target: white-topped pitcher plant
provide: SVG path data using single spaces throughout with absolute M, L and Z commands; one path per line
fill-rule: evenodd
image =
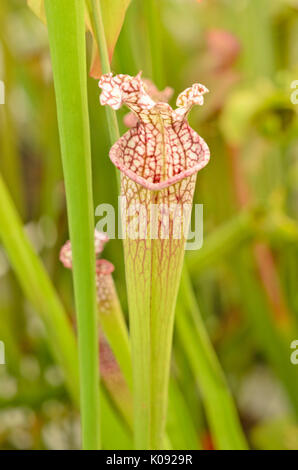
M 210 154 L 207 144 L 188 124 L 187 115 L 194 104 L 203 105 L 203 94 L 209 90 L 198 82 L 178 95 L 176 110 L 164 102 L 155 102 L 146 90 L 146 85 L 142 80 L 140 74 L 136 76 L 104 74 L 98 84 L 102 91 L 99 102 L 116 110 L 125 104 L 135 116 L 133 127 L 120 138 L 112 147 L 109 154 L 111 160 L 121 173 L 122 218 L 129 311 L 133 364 L 134 412 L 135 445 L 137 449 L 163 449 L 167 409 L 167 398 L 175 307 L 183 262 L 184 252 L 197 173 L 208 163 Z

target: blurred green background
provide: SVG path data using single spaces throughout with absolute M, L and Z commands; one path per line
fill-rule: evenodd
M 175 91 L 172 106 L 178 93 L 199 80 L 211 90 L 202 108 L 192 109 L 190 124 L 205 140 L 211 149 L 211 162 L 198 176 L 195 202 L 204 204 L 204 244 L 202 250 L 186 252 L 186 260 L 200 311 L 236 402 L 242 425 L 252 449 L 298 449 L 298 366 L 291 363 L 291 343 L 298 338 L 298 227 L 297 223 L 298 141 L 297 104 L 291 101 L 293 80 L 298 80 L 298 0 L 159 0 L 154 22 L 150 14 L 146 0 L 133 0 L 128 10 L 112 62 L 113 72 L 133 75 L 142 69 L 144 77 L 152 79 L 160 89 L 170 85 Z M 24 0 L 2 0 L 0 4 L 0 79 L 5 83 L 5 105 L 0 105 L 0 169 L 32 244 L 43 261 L 70 318 L 74 323 L 74 308 L 71 275 L 59 263 L 59 250 L 68 237 L 64 187 L 61 165 L 54 94 L 46 28 L 28 8 Z M 38 314 L 24 296 L 4 251 L 0 244 L 0 340 L 5 343 L 6 365 L 0 365 L 0 449 L 70 449 L 79 447 L 79 418 L 66 391 L 62 372 L 52 359 L 44 326 Z M 193 429 L 198 448 L 213 449 L 214 445 L 206 419 L 199 385 L 184 348 L 185 339 L 176 330 L 174 338 L 172 404 L 180 406 L 190 421 L 181 425 Z M 117 202 L 117 192 L 113 165 L 108 158 L 109 144 L 105 113 L 99 103 L 97 81 L 89 77 L 88 83 L 93 169 L 94 205 Z M 121 241 L 112 240 L 105 249 L 104 257 L 114 263 L 117 288 L 125 311 L 127 307 Z M 125 131 L 122 110 L 118 115 L 121 132 Z M 88 36 L 88 59 L 90 63 L 91 44 Z

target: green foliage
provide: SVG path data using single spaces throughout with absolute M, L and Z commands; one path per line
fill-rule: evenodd
M 99 396 L 98 392 L 99 370 L 95 277 L 94 232 L 92 191 L 89 119 L 87 103 L 87 91 L 84 14 L 84 0 L 79 0 L 74 4 L 68 0 L 58 1 L 46 0 L 45 5 L 54 80 L 61 151 L 66 193 L 68 218 L 73 260 L 73 273 L 78 329 L 78 338 L 80 377 L 80 388 L 83 449 L 100 449 L 99 424 Z
M 176 93 L 199 80 L 210 89 L 204 108 L 191 111 L 191 125 L 206 140 L 211 150 L 211 162 L 199 175 L 194 203 L 204 203 L 204 242 L 201 250 L 188 251 L 178 298 L 170 380 L 168 414 L 164 447 L 178 449 L 216 448 L 221 449 L 298 449 L 297 438 L 298 395 L 297 366 L 290 362 L 291 342 L 298 339 L 297 200 L 297 105 L 291 102 L 291 83 L 297 79 L 297 8 L 293 0 L 235 2 L 228 0 L 218 2 L 170 0 L 156 1 L 84 0 L 30 0 L 23 2 L 4 0 L 0 5 L 1 80 L 5 82 L 5 105 L 0 105 L 0 240 L 0 340 L 5 342 L 7 364 L 0 367 L 0 448 L 80 448 L 79 414 L 81 410 L 84 447 L 99 447 L 99 428 L 104 449 L 132 449 L 133 441 L 132 395 L 129 382 L 132 371 L 124 259 L 121 240 L 110 240 L 103 255 L 115 265 L 114 279 L 121 305 L 104 326 L 96 309 L 93 243 L 94 207 L 107 202 L 117 206 L 118 176 L 108 158 L 109 147 L 126 130 L 119 111 L 119 125 L 113 110 L 99 107 L 97 83 L 87 71 L 136 74 L 140 69 L 160 87 L 172 86 Z M 108 379 L 101 359 L 102 383 L 98 384 L 98 328 L 104 330 L 117 359 L 113 355 Z M 59 249 L 70 235 L 74 249 L 74 278 L 59 265 Z M 147 371 L 139 362 L 140 384 L 146 387 Z M 11 425 L 10 412 L 19 414 L 18 428 Z

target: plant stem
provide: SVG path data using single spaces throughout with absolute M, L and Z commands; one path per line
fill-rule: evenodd
M 107 340 L 124 377 L 130 391 L 132 391 L 132 376 L 131 353 L 131 349 L 129 335 L 127 327 L 121 306 L 114 283 L 111 275 L 108 280 L 102 280 L 100 281 L 104 287 L 105 295 L 109 295 L 109 305 L 107 309 L 99 299 L 98 305 L 99 321 Z
M 87 97 L 85 37 L 84 8 L 84 0 L 46 0 L 45 4 L 53 69 L 63 168 L 65 181 L 70 237 L 73 255 L 73 276 L 78 329 L 80 380 L 80 393 L 83 449 L 100 449 L 99 396 L 98 392 L 99 376 L 99 359 L 97 329 L 97 315 L 95 281 L 94 231 L 92 193 L 90 137 Z
M 89 0 L 88 5 L 91 21 L 100 55 L 101 62 L 101 66 L 103 74 L 110 73 L 111 71 L 106 38 L 105 34 L 101 8 L 100 1 L 96 0 Z M 120 136 L 117 118 L 115 111 L 109 107 L 105 107 L 111 144 L 112 144 L 118 140 Z M 119 175 L 117 171 L 117 181 L 119 186 Z

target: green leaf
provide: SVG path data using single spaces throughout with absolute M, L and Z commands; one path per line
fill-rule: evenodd
M 124 21 L 126 12 L 131 0 L 100 0 L 103 22 L 109 57 L 110 62 L 111 61 L 118 38 Z M 93 37 L 93 42 L 92 61 L 90 75 L 94 78 L 98 78 L 101 76 L 102 70 L 100 57 L 95 36 L 94 26 L 91 20 L 89 20 L 89 28 Z
M 0 237 L 15 274 L 26 297 L 31 303 L 45 325 L 48 343 L 53 356 L 62 369 L 65 379 L 65 384 L 74 405 L 78 409 L 80 401 L 78 356 L 77 351 L 77 341 L 71 324 L 60 300 L 41 261 L 34 251 L 24 231 L 22 223 L 0 173 Z M 121 397 L 119 388 L 109 389 L 110 397 L 105 390 L 101 389 L 101 425 L 103 437 L 103 445 L 105 449 L 114 448 L 131 448 L 130 436 L 124 423 L 116 409 L 111 403 L 111 397 L 117 405 Z M 2 337 L 10 350 L 11 338 Z M 1 319 L 1 336 L 6 322 Z
M 247 449 L 247 444 L 232 396 L 229 389 L 224 375 L 206 330 L 192 289 L 190 279 L 184 266 L 178 299 L 176 314 L 176 330 L 184 345 L 185 352 L 194 376 L 198 382 L 202 394 L 202 398 L 211 432 L 217 449 L 222 450 L 240 450 Z
M 126 12 L 131 0 L 101 0 L 101 5 L 104 27 L 109 55 L 109 59 L 111 62 L 113 55 L 115 46 L 117 42 L 125 17 Z M 90 71 L 90 75 L 94 78 L 100 78 L 102 71 L 101 62 L 95 37 L 94 26 L 86 9 L 85 17 L 86 29 L 90 31 L 93 37 L 91 66 Z M 44 0 L 27 0 L 28 6 L 41 21 L 46 25 L 46 18 Z
M 46 0 L 45 3 L 54 80 L 61 151 L 66 193 L 69 228 L 73 259 L 73 273 L 78 332 L 80 375 L 80 388 L 83 443 L 84 449 L 97 449 L 99 445 L 99 398 L 98 394 L 99 372 L 99 363 L 95 277 L 94 230 L 92 191 L 90 137 L 87 93 L 86 50 L 85 39 L 84 0 Z
M 45 24 L 46 24 L 46 16 L 45 11 L 44 0 L 27 0 L 27 3 L 29 7 L 40 20 Z

